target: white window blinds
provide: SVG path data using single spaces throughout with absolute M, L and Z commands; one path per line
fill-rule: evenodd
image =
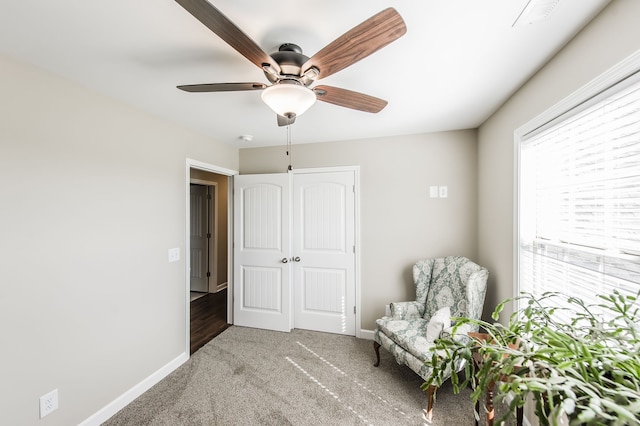
M 543 129 L 524 138 L 521 143 L 520 188 L 519 290 L 539 295 L 547 291 L 560 291 L 592 303 L 598 303 L 597 294 L 611 294 L 614 288 L 625 294 L 636 294 L 640 286 L 640 82 L 608 90 L 589 106 L 578 112 L 572 111 L 556 120 Z

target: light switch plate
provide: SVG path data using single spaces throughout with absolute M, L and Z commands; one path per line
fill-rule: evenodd
M 438 198 L 438 187 L 436 186 L 430 186 L 430 198 Z
M 180 248 L 172 248 L 168 250 L 168 261 L 171 262 L 179 261 L 180 259 Z

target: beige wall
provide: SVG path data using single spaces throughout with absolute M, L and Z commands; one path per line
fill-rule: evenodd
M 0 313 L 0 423 L 10 425 L 70 425 L 82 422 L 137 384 L 185 352 L 185 247 L 186 157 L 231 169 L 238 169 L 238 150 L 195 134 L 25 64 L 0 56 Z M 61 408 L 40 422 L 38 418 L 38 397 L 58 388 Z M 175 247 L 181 248 L 181 261 L 168 264 L 167 249 Z
M 513 296 L 514 270 L 514 131 L 518 128 L 571 94 L 633 53 L 640 49 L 640 32 L 638 28 L 638 18 L 640 14 L 640 0 L 612 0 L 610 4 L 581 32 L 480 127 L 478 131 L 478 169 L 479 194 L 478 217 L 478 255 L 481 263 L 492 270 L 486 304 L 486 312 L 502 300 Z M 533 411 L 533 404 L 529 404 L 524 412 L 531 424 L 538 424 Z M 504 322 L 513 309 L 509 304 L 500 320 Z
M 486 308 L 493 307 L 500 301 L 513 295 L 513 273 L 514 245 L 513 241 L 514 207 L 514 131 L 521 126 L 575 91 L 640 48 L 640 31 L 637 24 L 640 13 L 640 0 L 614 0 L 598 16 L 490 118 L 478 130 L 479 183 L 478 234 L 478 254 L 480 262 L 492 272 L 489 283 Z
M 237 150 L 185 130 L 22 63 L 0 56 L 0 317 L 0 377 L 0 411 L 4 424 L 46 424 L 38 420 L 38 397 L 57 387 L 60 393 L 60 409 L 45 419 L 48 425 L 78 424 L 185 351 L 185 262 L 167 263 L 167 248 L 180 247 L 184 258 L 185 228 L 185 157 L 248 173 L 284 172 L 288 161 L 282 148 L 251 149 Z M 410 267 L 418 258 L 462 253 L 487 267 L 491 272 L 487 308 L 512 294 L 513 262 L 513 130 L 640 48 L 640 33 L 637 29 L 640 0 L 613 0 L 608 7 L 476 132 L 469 130 L 326 144 L 294 144 L 294 168 L 361 165 L 362 327 L 370 330 L 388 302 L 412 297 Z M 449 199 L 429 199 L 430 185 L 448 185 Z
M 411 276 L 411 266 L 420 258 L 457 254 L 476 259 L 477 172 L 476 132 L 472 130 L 458 131 L 353 141 L 316 144 L 294 144 L 293 149 L 293 168 L 299 168 L 360 165 L 361 201 L 361 289 L 362 329 L 373 330 L 375 319 L 384 314 L 384 305 L 394 301 L 412 300 L 415 296 Z M 240 149 L 240 170 L 241 174 L 285 172 L 288 164 L 284 147 Z M 448 185 L 449 198 L 429 199 L 430 185 Z

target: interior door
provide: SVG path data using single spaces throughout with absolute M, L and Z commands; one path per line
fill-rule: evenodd
M 290 255 L 290 191 L 288 174 L 265 174 L 261 175 L 238 175 L 234 177 L 234 319 L 236 325 L 290 332 L 292 327 L 291 316 L 291 300 L 289 259 Z
M 355 335 L 355 175 L 352 170 L 323 173 L 296 173 L 293 177 L 293 187 L 292 282 L 294 297 L 294 326 L 298 328 L 351 335 Z
M 197 184 L 191 184 L 190 187 L 190 279 L 190 290 L 200 292 L 208 292 L 209 288 L 208 277 L 209 246 L 208 233 L 208 195 L 206 186 Z

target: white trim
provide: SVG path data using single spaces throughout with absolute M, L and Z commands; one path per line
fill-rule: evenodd
M 211 172 L 223 175 L 230 176 L 235 175 L 240 173 L 238 171 L 221 167 L 189 158 L 186 158 L 187 165 L 188 167 Z
M 218 184 L 216 183 L 211 186 L 214 193 L 212 199 L 209 203 L 209 221 L 208 226 L 210 230 L 213 224 L 213 241 L 209 241 L 211 253 L 209 255 L 210 266 L 209 271 L 213 271 L 213 276 L 214 284 L 212 287 L 211 276 L 210 277 L 208 289 L 209 293 L 217 291 L 218 282 L 217 284 L 219 272 L 218 260 L 219 252 L 218 254 L 219 233 L 218 229 L 219 213 L 219 191 Z M 212 203 L 213 205 L 213 211 L 211 211 Z
M 186 212 L 185 221 L 185 300 L 186 306 L 185 329 L 185 351 L 115 399 L 79 424 L 81 426 L 99 426 L 167 376 L 190 359 L 190 312 L 189 308 L 190 298 L 190 288 L 189 283 L 190 279 L 189 268 L 190 261 L 189 248 L 189 241 L 190 229 L 189 225 L 190 209 L 190 193 L 189 186 L 191 182 L 190 172 L 192 168 L 229 176 L 237 175 L 237 171 L 220 167 L 188 158 L 186 159 L 185 200 Z M 229 271 L 232 259 L 231 241 L 228 248 L 229 252 L 229 262 L 227 267 Z M 231 230 L 233 216 L 231 208 L 232 203 L 229 203 L 230 207 L 229 225 Z
M 514 135 L 517 143 L 528 133 L 542 126 L 557 117 L 595 96 L 606 89 L 632 75 L 640 70 L 640 49 L 588 83 L 542 113 L 515 130 Z
M 330 173 L 347 171 L 351 171 L 359 173 L 360 168 L 359 164 L 354 166 L 344 166 L 328 167 L 316 168 L 294 169 L 290 171 L 295 174 L 312 173 Z
M 231 177 L 239 173 L 237 171 L 224 168 L 211 164 L 188 158 L 186 158 L 185 178 L 185 282 L 185 353 L 190 354 L 190 250 L 190 188 L 191 178 L 190 173 L 191 169 L 195 169 L 206 171 Z M 233 253 L 232 249 L 233 215 L 232 198 L 228 198 L 228 235 L 232 237 L 228 239 L 228 247 L 227 282 L 232 283 L 232 272 Z M 228 314 L 228 322 L 232 324 L 232 287 L 228 292 L 227 310 Z M 229 180 L 228 189 L 231 197 L 233 183 L 231 178 Z
M 183 353 L 131 388 L 101 409 L 79 424 L 81 426 L 98 426 L 107 420 L 163 379 L 183 364 L 189 359 L 188 351 Z
M 514 231 L 513 236 L 514 240 L 513 251 L 514 264 L 513 277 L 513 295 L 517 296 L 519 287 L 519 253 L 518 255 L 520 229 L 519 224 L 520 202 L 520 193 L 519 189 L 520 183 L 519 175 L 520 167 L 520 148 L 522 140 L 526 135 L 574 108 L 586 102 L 612 86 L 640 71 L 640 50 L 638 50 L 562 100 L 518 128 L 514 132 Z
M 374 340 L 374 330 L 362 329 L 360 329 L 358 337 L 362 339 L 369 340 Z
M 513 264 L 512 291 L 512 297 L 516 297 L 519 292 L 519 272 L 520 268 L 519 257 L 519 242 L 520 220 L 520 159 L 521 153 L 520 142 L 523 135 L 514 135 L 514 157 L 513 180 L 514 184 L 513 193 L 513 198 L 514 202 L 513 209 L 513 237 L 514 241 L 512 257 Z M 515 131 L 517 133 L 519 129 Z
M 355 205 L 354 207 L 355 225 L 354 229 L 355 235 L 355 265 L 356 303 L 356 309 L 357 313 L 356 318 L 356 337 L 363 338 L 361 327 L 362 323 L 361 290 L 361 231 L 360 227 L 361 223 L 360 208 L 360 166 L 354 166 L 354 182 L 355 188 L 354 201 Z
M 519 288 L 519 242 L 520 228 L 519 224 L 520 202 L 520 168 L 521 142 L 526 135 L 574 108 L 588 101 L 610 87 L 640 71 L 640 50 L 638 50 L 562 100 L 518 128 L 514 132 L 514 220 L 514 234 L 513 257 L 514 261 L 513 280 L 513 293 L 514 297 L 518 294 Z M 530 426 L 531 424 L 525 414 L 524 424 Z
M 283 200 L 287 208 L 288 220 L 286 225 L 288 234 L 288 239 L 287 243 L 288 250 L 284 251 L 290 255 L 292 254 L 294 239 L 294 234 L 293 230 L 294 224 L 294 213 L 293 196 L 294 192 L 293 181 L 294 172 L 291 170 L 286 171 L 288 189 L 287 193 L 288 197 L 286 201 Z M 289 298 L 287 302 L 289 311 L 288 326 L 287 332 L 291 332 L 295 326 L 295 299 L 293 266 L 290 264 L 288 268 L 288 292 Z M 284 305 L 285 301 L 284 298 L 282 304 Z M 285 231 L 282 229 L 281 233 Z
M 228 211 L 227 228 L 227 281 L 226 285 L 227 291 L 227 324 L 234 324 L 233 300 L 234 264 L 234 220 L 235 216 L 234 209 L 234 184 L 233 176 L 230 176 L 227 187 L 228 191 L 227 196 Z
M 219 184 L 216 182 L 204 179 L 192 178 L 190 179 L 190 183 L 192 183 L 207 186 L 216 186 Z
M 208 201 L 207 216 L 207 226 L 211 231 L 211 226 L 213 226 L 211 233 L 214 238 L 209 240 L 208 258 L 207 260 L 209 264 L 208 271 L 210 274 L 207 281 L 207 292 L 210 293 L 218 292 L 218 287 L 216 283 L 212 288 L 212 279 L 215 284 L 218 276 L 218 267 L 217 263 L 218 259 L 218 219 L 219 215 L 218 210 L 219 206 L 218 195 L 218 182 L 203 179 L 191 178 L 190 183 L 202 185 L 213 188 L 213 197 Z M 189 288 L 190 286 L 190 280 L 191 276 L 189 276 Z M 210 209 L 213 205 L 213 210 Z M 190 217 L 188 219 L 190 222 Z

